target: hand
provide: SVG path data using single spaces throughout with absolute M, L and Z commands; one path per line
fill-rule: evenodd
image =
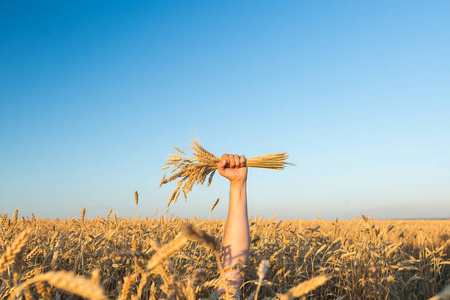
M 247 178 L 247 173 L 246 160 L 244 155 L 238 156 L 237 154 L 233 155 L 223 154 L 220 161 L 217 165 L 219 174 L 228 179 L 232 182 L 245 182 Z

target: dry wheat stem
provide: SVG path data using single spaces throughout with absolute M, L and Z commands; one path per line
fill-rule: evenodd
M 167 173 L 163 175 L 160 183 L 160 187 L 165 184 L 175 180 L 179 180 L 175 189 L 169 198 L 167 206 L 176 201 L 181 193 L 187 201 L 187 194 L 191 191 L 194 184 L 203 184 L 208 177 L 208 188 L 212 181 L 214 175 L 217 169 L 217 165 L 220 159 L 206 150 L 194 140 L 191 147 L 194 151 L 193 156 L 186 156 L 185 153 L 176 147 L 174 147 L 180 154 L 170 154 L 165 165 L 162 169 L 173 168 L 169 171 L 170 176 L 166 178 Z M 287 165 L 295 165 L 287 162 L 288 155 L 284 152 L 278 152 L 261 156 L 250 158 L 246 160 L 246 167 L 263 168 L 281 170 Z

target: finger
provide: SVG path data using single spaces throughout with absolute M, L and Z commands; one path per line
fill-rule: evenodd
M 234 157 L 233 157 L 235 165 L 235 168 L 239 168 L 240 167 L 240 163 L 239 156 L 240 155 L 234 154 Z
M 244 155 L 241 155 L 239 159 L 240 165 L 240 167 L 245 167 L 246 165 L 246 160 Z
M 229 167 L 232 168 L 236 168 L 236 164 L 235 155 L 229 155 Z

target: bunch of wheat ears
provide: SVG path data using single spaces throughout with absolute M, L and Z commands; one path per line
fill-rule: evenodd
M 220 162 L 220 159 L 205 149 L 196 141 L 192 141 L 191 147 L 194 151 L 193 156 L 186 156 L 186 153 L 176 147 L 174 147 L 180 154 L 169 154 L 166 164 L 162 169 L 173 168 L 170 172 L 171 176 L 166 178 L 167 173 L 163 175 L 161 182 L 159 187 L 174 180 L 179 179 L 177 186 L 168 200 L 167 207 L 174 201 L 175 203 L 182 191 L 186 201 L 187 199 L 187 193 L 191 191 L 194 184 L 203 184 L 209 175 L 207 186 L 209 187 L 212 181 L 214 175 L 217 169 L 217 163 Z M 288 155 L 284 152 L 277 152 L 271 154 L 250 158 L 246 160 L 246 166 L 249 167 L 282 170 L 287 165 L 295 165 L 286 161 Z

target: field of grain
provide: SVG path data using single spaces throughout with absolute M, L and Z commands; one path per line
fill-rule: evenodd
M 126 219 L 110 215 L 93 219 L 80 218 L 68 220 L 29 218 L 18 218 L 16 213 L 11 219 L 5 214 L 1 217 L 0 240 L 0 299 L 80 299 L 85 296 L 94 299 L 196 299 L 208 298 L 220 282 L 221 269 L 218 265 L 225 222 L 216 220 L 184 220 L 165 217 L 140 219 Z M 450 220 L 379 221 L 364 217 L 350 221 L 301 220 L 289 221 L 265 220 L 254 216 L 250 221 L 251 244 L 248 264 L 233 266 L 244 274 L 243 299 L 262 299 L 428 299 L 443 290 L 450 282 Z M 297 286 L 311 279 L 309 283 Z

